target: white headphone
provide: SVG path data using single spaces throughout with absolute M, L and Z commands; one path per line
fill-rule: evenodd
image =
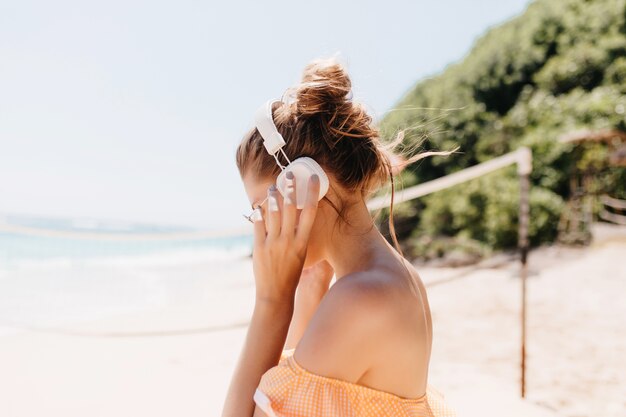
M 281 171 L 276 180 L 276 185 L 281 194 L 285 197 L 286 181 L 285 175 L 288 170 L 293 172 L 296 183 L 297 209 L 303 209 L 305 202 L 307 186 L 309 177 L 314 174 L 318 175 L 320 182 L 320 192 L 318 202 L 327 193 L 329 186 L 329 181 L 327 176 L 320 165 L 313 159 L 309 157 L 300 157 L 291 162 L 282 148 L 286 144 L 284 139 L 277 129 L 274 122 L 272 112 L 272 107 L 275 102 L 280 102 L 283 100 L 275 99 L 271 99 L 258 108 L 255 114 L 255 124 L 264 141 L 264 145 L 268 153 L 272 155 L 281 169 Z M 278 152 L 282 153 L 289 165 L 283 166 L 280 162 L 277 156 Z

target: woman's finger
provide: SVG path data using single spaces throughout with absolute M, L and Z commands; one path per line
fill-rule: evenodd
M 260 206 L 253 214 L 254 228 L 254 247 L 260 247 L 264 242 L 266 238 L 266 228 L 265 223 Z
M 281 224 L 281 217 L 279 205 L 278 200 L 278 191 L 274 183 L 268 190 L 268 209 L 266 213 L 266 219 L 267 239 L 276 237 L 280 234 Z
M 315 174 L 309 178 L 305 204 L 300 215 L 298 226 L 298 230 L 296 236 L 296 240 L 299 240 L 303 242 L 308 242 L 309 234 L 314 222 L 317 210 L 320 185 L 319 177 Z
M 296 195 L 296 182 L 294 178 L 293 172 L 289 171 L 285 173 L 286 183 L 282 209 L 283 209 L 283 216 L 281 228 L 281 235 L 291 237 L 295 236 L 295 228 L 297 204 Z

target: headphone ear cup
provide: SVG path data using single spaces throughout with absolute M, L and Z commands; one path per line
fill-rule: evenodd
M 296 190 L 297 208 L 300 209 L 304 208 L 306 197 L 306 191 L 309 179 L 313 174 L 317 174 L 320 180 L 320 193 L 318 197 L 318 202 L 327 193 L 329 186 L 329 181 L 326 174 L 318 163 L 311 158 L 307 157 L 300 157 L 291 162 L 281 173 L 277 178 L 276 184 L 278 189 L 284 197 L 286 189 L 286 179 L 285 175 L 287 171 L 293 172 L 296 183 Z

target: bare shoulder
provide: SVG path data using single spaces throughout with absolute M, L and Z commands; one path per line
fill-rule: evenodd
M 381 338 L 385 338 L 387 334 L 394 331 L 394 300 L 398 297 L 399 291 L 392 283 L 391 277 L 383 271 L 362 271 L 342 277 L 332 286 L 320 304 L 309 324 L 294 353 L 295 360 L 304 368 L 319 375 L 355 382 L 369 369 L 377 355 L 377 346 Z

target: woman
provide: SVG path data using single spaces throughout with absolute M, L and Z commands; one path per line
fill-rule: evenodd
M 281 169 L 263 146 L 263 139 L 255 127 L 247 133 L 237 149 L 236 162 L 251 204 L 261 214 L 254 223 L 253 267 L 256 287 L 256 303 L 242 352 L 232 379 L 222 416 L 282 416 L 455 416 L 454 411 L 444 403 L 442 396 L 427 383 L 432 336 L 431 317 L 425 287 L 415 269 L 378 231 L 366 206 L 366 199 L 390 178 L 398 172 L 391 160 L 402 160 L 402 166 L 429 155 L 451 152 L 426 152 L 407 159 L 399 159 L 389 150 L 403 140 L 401 135 L 386 147 L 381 144 L 378 131 L 363 106 L 351 100 L 351 81 L 343 65 L 331 58 L 315 60 L 305 67 L 301 84 L 288 91 L 294 99 L 282 101 L 272 109 L 274 123 L 286 142 L 284 150 L 289 157 L 309 156 L 319 163 L 329 178 L 330 189 L 318 203 L 320 180 L 314 174 L 309 180 L 308 189 L 295 189 L 295 182 L 288 186 L 283 197 L 274 184 Z M 295 208 L 295 194 L 306 193 L 306 204 L 302 210 Z M 337 281 L 329 286 L 334 274 Z

